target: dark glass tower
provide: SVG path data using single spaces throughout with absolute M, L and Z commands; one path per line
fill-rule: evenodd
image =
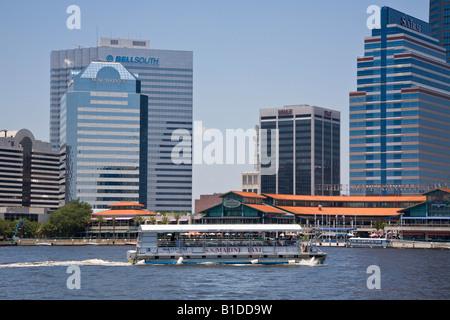
M 260 169 L 261 193 L 296 195 L 339 195 L 340 173 L 340 112 L 306 105 L 299 106 L 287 106 L 283 108 L 265 109 L 260 110 L 260 130 L 266 130 L 267 134 L 261 132 Z M 272 136 L 277 134 L 275 130 L 278 130 L 278 147 L 271 142 Z M 272 160 L 278 163 L 278 169 L 274 173 Z
M 431 32 L 432 36 L 440 40 L 441 45 L 447 49 L 447 63 L 450 63 L 450 0 L 430 0 L 430 14 L 429 18 L 431 27 Z

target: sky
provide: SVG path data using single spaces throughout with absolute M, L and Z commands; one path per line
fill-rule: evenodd
M 19 1 L 0 1 L 0 69 L 3 75 L 0 79 L 0 129 L 16 130 L 24 128 L 29 129 L 38 140 L 49 141 L 50 85 L 50 51 L 55 50 L 70 49 L 78 47 L 96 47 L 98 37 L 128 38 L 150 40 L 151 48 L 194 51 L 194 121 L 200 121 L 205 128 L 219 130 L 224 133 L 226 129 L 252 129 L 259 121 L 259 110 L 263 108 L 278 108 L 287 105 L 307 104 L 341 111 L 341 183 L 347 184 L 349 180 L 348 130 L 349 106 L 349 92 L 356 91 L 356 58 L 364 54 L 364 38 L 371 35 L 366 23 L 370 16 L 366 11 L 370 5 L 388 6 L 428 22 L 429 0 L 323 0 L 319 1 L 301 0 L 155 0 L 116 1 L 55 0 Z M 241 189 L 241 172 L 252 170 L 252 165 L 204 165 L 194 165 L 193 198 L 197 199 L 202 194 L 218 193 Z M 70 4 L 80 7 L 81 29 L 68 30 L 66 23 L 71 14 L 66 12 Z

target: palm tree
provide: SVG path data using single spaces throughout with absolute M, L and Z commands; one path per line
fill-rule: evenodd
M 170 221 L 168 217 L 167 216 L 163 216 L 163 218 L 161 220 L 161 224 L 169 224 Z
M 116 239 L 115 229 L 115 225 L 116 217 L 114 216 L 112 216 L 113 226 L 113 239 Z
M 97 216 L 97 221 L 99 228 L 99 237 L 101 240 L 101 226 L 104 221 L 105 221 L 103 216 Z
M 138 226 L 144 223 L 145 219 L 141 216 L 136 216 L 134 219 L 135 226 Z
M 178 226 L 179 222 L 179 221 L 182 215 L 180 212 L 175 212 L 175 214 L 172 210 L 172 214 L 175 220 L 176 220 L 176 223 Z

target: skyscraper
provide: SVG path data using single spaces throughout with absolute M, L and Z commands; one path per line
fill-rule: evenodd
M 430 8 L 429 19 L 431 27 L 431 32 L 432 36 L 440 40 L 441 45 L 446 48 L 447 52 L 447 62 L 450 63 L 450 0 L 430 0 Z
M 0 130 L 0 207 L 46 208 L 52 211 L 57 210 L 59 203 L 58 197 L 59 191 L 59 152 L 52 150 L 50 143 L 36 140 L 31 132 L 25 129 L 15 131 L 9 130 Z
M 357 60 L 357 91 L 350 93 L 350 182 L 352 191 L 358 185 L 383 186 L 369 191 L 365 194 L 390 194 L 389 190 L 383 187 L 390 185 L 409 185 L 432 184 L 450 181 L 450 131 L 448 125 L 450 121 L 450 66 L 446 62 L 446 50 L 439 45 L 439 41 L 431 36 L 431 29 L 428 23 L 387 7 L 381 9 L 381 29 L 372 29 L 372 36 L 365 39 L 365 54 Z
M 138 202 L 147 206 L 147 177 L 146 173 L 147 161 L 147 146 L 148 96 L 140 94 L 140 81 L 119 63 L 92 62 L 79 73 L 74 72 L 73 80 L 69 84 L 69 90 L 61 100 L 60 142 L 63 173 L 62 177 L 65 203 L 78 199 L 89 203 L 94 210 L 107 209 L 110 204 L 116 202 Z
M 261 193 L 301 195 L 339 195 L 341 191 L 337 187 L 340 183 L 340 112 L 323 108 L 305 105 L 287 106 L 283 108 L 260 109 L 261 142 L 260 151 L 260 183 Z M 278 129 L 278 147 L 272 142 L 272 136 L 276 134 Z
M 51 56 L 51 77 L 50 138 L 53 148 L 58 149 L 59 145 L 60 100 L 67 91 L 68 85 L 72 78 L 72 71 L 80 71 L 93 61 L 114 62 L 120 63 L 138 78 L 141 83 L 141 93 L 149 97 L 148 107 L 147 198 L 148 209 L 155 212 L 160 211 L 192 211 L 192 164 L 173 164 L 171 157 L 172 148 L 178 143 L 170 140 L 174 130 L 185 129 L 192 133 L 193 117 L 193 52 L 187 51 L 150 49 L 150 41 L 144 40 L 112 39 L 101 38 L 97 47 L 52 51 Z

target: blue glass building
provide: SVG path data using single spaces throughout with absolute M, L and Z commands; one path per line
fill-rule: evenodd
M 180 142 L 171 140 L 172 133 L 176 130 L 181 129 L 189 131 L 192 136 L 193 118 L 193 51 L 165 50 L 150 48 L 150 40 L 141 40 L 100 38 L 96 47 L 52 51 L 50 77 L 51 82 L 50 97 L 50 141 L 55 149 L 59 149 L 59 141 L 61 108 L 60 103 L 62 96 L 67 92 L 68 84 L 72 79 L 72 72 L 79 72 L 93 61 L 114 62 L 122 64 L 125 68 L 138 77 L 141 83 L 141 93 L 148 96 L 149 101 L 148 105 L 147 186 L 147 209 L 154 212 L 163 211 L 192 211 L 192 163 L 177 164 L 172 161 L 171 155 L 173 148 Z
M 88 202 L 95 210 L 108 209 L 107 205 L 116 202 L 137 202 L 147 206 L 147 123 L 148 97 L 141 94 L 140 81 L 119 63 L 93 62 L 79 73 L 75 72 L 67 93 L 61 98 L 60 142 L 63 171 L 62 184 L 64 191 L 65 203 L 78 199 Z
M 400 185 L 414 185 L 435 184 L 450 181 L 450 71 L 450 66 L 446 62 L 446 50 L 439 45 L 439 40 L 431 36 L 431 29 L 428 23 L 387 7 L 381 9 L 381 28 L 372 30 L 372 36 L 365 39 L 365 55 L 358 58 L 357 91 L 350 93 L 350 186 L 353 194 L 357 194 L 356 185 L 382 186 L 365 193 L 386 195 L 392 193 L 383 186 Z
M 441 45 L 447 49 L 447 62 L 450 63 L 450 0 L 430 0 L 430 12 L 429 17 L 431 28 L 431 34 L 440 40 Z

